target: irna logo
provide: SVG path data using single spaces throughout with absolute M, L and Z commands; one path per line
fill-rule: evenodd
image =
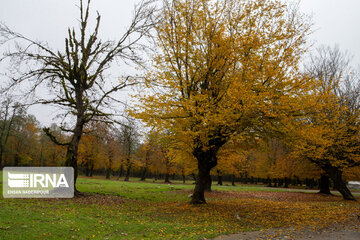
M 74 171 L 72 167 L 5 167 L 3 170 L 3 196 L 6 198 L 72 198 L 74 195 Z
M 8 172 L 8 186 L 12 188 L 36 188 L 41 187 L 46 188 L 50 186 L 55 187 L 69 187 L 69 185 L 66 179 L 64 174 L 30 174 L 22 174 L 12 173 Z

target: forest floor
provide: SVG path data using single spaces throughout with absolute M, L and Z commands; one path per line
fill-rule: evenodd
M 99 178 L 88 178 L 80 177 L 77 186 L 84 195 L 73 199 L 4 199 L 1 193 L 0 202 L 0 239 L 182 239 L 304 239 L 311 234 L 327 233 L 332 231 L 334 236 L 339 233 L 349 234 L 345 231 L 350 231 L 354 234 L 359 234 L 360 214 L 359 193 L 355 193 L 359 201 L 344 201 L 339 195 L 323 196 L 309 190 L 295 189 L 269 188 L 260 185 L 214 186 L 212 192 L 206 194 L 207 204 L 198 206 L 190 205 L 188 197 L 195 185 L 177 182 L 166 184 L 149 180 L 145 182 L 140 182 L 133 179 L 129 182 Z M 355 239 L 351 238 L 329 238 L 323 234 L 321 239 Z M 0 172 L 0 191 L 2 191 L 2 178 Z

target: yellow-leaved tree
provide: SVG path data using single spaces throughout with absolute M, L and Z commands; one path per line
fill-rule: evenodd
M 149 125 L 171 131 L 177 139 L 187 146 L 197 162 L 198 170 L 198 177 L 191 203 L 196 204 L 205 203 L 204 190 L 211 180 L 210 170 L 217 165 L 217 154 L 220 148 L 233 137 L 245 138 L 276 129 L 287 116 L 297 111 L 298 97 L 305 85 L 297 71 L 300 59 L 306 49 L 306 37 L 309 32 L 310 24 L 297 10 L 278 0 L 255 1 L 235 0 L 162 0 L 163 8 L 155 17 L 158 21 L 155 27 L 157 45 L 153 60 L 153 69 L 148 76 L 148 85 L 150 90 L 140 93 L 140 109 L 133 113 L 137 117 L 142 119 Z
M 300 119 L 296 119 L 293 123 L 295 127 L 291 132 L 297 136 L 291 141 L 298 154 L 298 155 L 309 160 L 322 169 L 333 182 L 335 187 L 342 195 L 344 199 L 351 200 L 356 200 L 346 185 L 346 181 L 343 177 L 343 173 L 350 168 L 360 166 L 360 127 L 359 123 L 360 115 L 360 81 L 351 69 L 348 56 L 344 53 L 340 52 L 339 48 L 322 47 L 318 49 L 317 54 L 312 56 L 312 60 L 308 66 L 308 71 L 315 80 L 315 86 L 312 91 L 313 103 L 313 107 L 306 110 L 306 117 Z

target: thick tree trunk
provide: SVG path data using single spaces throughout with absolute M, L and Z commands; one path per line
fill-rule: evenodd
M 186 179 L 185 174 L 182 174 L 183 185 L 184 183 L 185 185 Z
M 144 167 L 142 172 L 141 175 L 140 181 L 145 181 L 146 179 L 147 171 L 147 167 Z
M 171 183 L 170 180 L 170 174 L 166 173 L 165 175 L 165 179 L 164 182 L 167 183 Z
M 204 194 L 205 190 L 209 183 L 209 177 L 211 178 L 210 174 L 210 170 L 208 167 L 204 166 L 199 167 L 199 172 L 194 191 L 191 202 L 193 204 L 201 204 L 206 203 L 205 197 Z
M 218 148 L 214 148 L 207 151 L 203 151 L 202 148 L 196 148 L 198 149 L 194 150 L 194 155 L 198 161 L 198 175 L 195 188 L 192 197 L 191 203 L 194 204 L 201 204 L 206 203 L 204 193 L 206 191 L 211 190 L 211 183 L 212 181 L 210 173 L 211 169 L 215 167 L 217 164 L 217 159 L 216 155 Z
M 233 173 L 231 176 L 232 184 L 232 186 L 235 186 L 235 176 Z
M 345 200 L 356 200 L 349 189 L 347 188 L 346 183 L 343 179 L 342 176 L 342 172 L 340 169 L 333 167 L 329 167 L 331 168 L 328 168 L 327 172 L 332 180 L 334 184 L 335 189 L 339 191 L 342 195 Z
M 90 167 L 89 177 L 93 177 L 94 164 L 92 163 Z
M 110 179 L 111 168 L 107 168 L 106 175 L 106 179 Z
M 67 148 L 65 166 L 72 167 L 73 167 L 74 171 L 74 191 L 75 195 L 79 195 L 79 192 L 76 188 L 76 183 L 78 175 L 78 166 L 77 162 L 78 156 L 78 148 L 83 131 L 83 125 L 84 125 L 82 113 L 78 113 L 76 126 L 75 127 L 71 141 Z
M 320 190 L 319 193 L 322 194 L 331 194 L 330 190 L 329 181 L 329 176 L 325 174 L 321 174 L 321 177 L 319 181 L 319 186 Z
M 206 180 L 205 191 L 207 192 L 211 192 L 212 190 L 212 178 L 210 174 L 210 173 L 209 171 L 209 175 L 208 175 Z

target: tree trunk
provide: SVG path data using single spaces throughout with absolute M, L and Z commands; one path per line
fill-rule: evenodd
M 209 174 L 207 177 L 205 188 L 206 193 L 207 192 L 211 192 L 212 190 L 211 186 L 212 188 L 212 178 L 209 171 Z
M 3 164 L 2 166 L 3 162 L 2 164 L 3 156 L 3 147 L 0 147 L 0 170 L 2 170 L 3 166 L 2 168 Z
M 195 185 L 197 181 L 197 176 L 193 173 L 191 175 L 193 178 Z
M 39 160 L 40 166 L 44 166 L 43 157 L 43 146 L 41 142 L 40 155 Z M 1 163 L 0 166 L 1 168 Z
M 267 187 L 272 187 L 271 179 L 268 177 L 267 180 Z
M 74 194 L 79 196 L 79 192 L 76 188 L 76 183 L 78 175 L 78 166 L 77 162 L 78 156 L 78 148 L 83 131 L 83 127 L 84 123 L 83 121 L 83 117 L 81 113 L 78 113 L 76 126 L 75 127 L 71 142 L 70 143 L 67 148 L 65 166 L 72 167 L 73 167 L 74 171 Z
M 13 108 L 13 113 L 9 120 L 8 120 L 10 104 L 10 101 L 7 101 L 5 108 L 5 113 L 2 120 L 3 120 L 3 125 L 1 129 L 0 140 L 0 170 L 2 170 L 3 166 L 3 156 L 5 148 L 6 145 L 9 137 L 11 128 L 16 114 L 16 107 Z M 6 131 L 6 122 L 9 121 L 9 125 Z
M 289 182 L 287 177 L 285 177 L 284 180 L 284 188 L 288 188 Z
M 246 172 L 244 175 L 244 184 L 248 184 L 248 176 Z
M 182 174 L 183 185 L 184 183 L 185 185 L 186 179 L 185 174 Z
M 146 179 L 147 171 L 147 167 L 144 167 L 141 175 L 140 181 L 145 181 Z
M 92 177 L 93 177 L 94 163 L 91 163 L 89 176 Z
M 109 160 L 106 173 L 106 179 L 110 179 L 110 177 L 112 166 L 112 157 L 113 159 L 112 153 L 110 153 Z
M 276 178 L 274 178 L 273 181 L 274 184 L 273 185 L 274 187 L 278 187 L 278 179 Z
M 14 166 L 18 166 L 20 162 L 20 158 L 18 153 L 16 153 L 14 157 Z
M 111 167 L 107 168 L 106 175 L 106 179 L 110 179 L 111 168 L 109 168 Z
M 90 172 L 89 165 L 90 164 L 86 163 L 85 168 L 85 174 L 88 178 L 90 176 Z
M 204 195 L 205 190 L 206 191 L 211 191 L 211 183 L 212 181 L 210 173 L 211 169 L 215 167 L 217 164 L 217 159 L 216 155 L 217 151 L 220 148 L 211 148 L 210 150 L 206 151 L 205 151 L 201 148 L 196 148 L 193 153 L 196 158 L 198 161 L 198 175 L 195 188 L 192 197 L 191 203 L 194 204 L 202 204 L 206 203 Z
M 201 168 L 199 163 L 199 171 L 198 176 L 195 187 L 191 202 L 193 204 L 201 204 L 206 203 L 204 193 L 209 184 L 209 178 L 211 178 L 210 174 L 210 170 L 208 167 L 204 166 L 201 166 Z
M 330 190 L 329 181 L 329 176 L 325 174 L 321 174 L 321 177 L 319 181 L 319 186 L 320 190 L 319 193 L 322 194 L 331 194 Z
M 235 176 L 233 173 L 231 176 L 232 184 L 232 186 L 235 186 Z
M 334 184 L 335 189 L 339 191 L 342 195 L 345 200 L 356 200 L 349 189 L 347 188 L 346 183 L 343 179 L 342 176 L 342 171 L 339 169 L 334 167 L 330 167 L 327 172 L 332 180 Z
M 120 169 L 119 167 L 118 179 L 123 176 L 123 170 L 124 172 L 123 164 L 121 164 Z
M 310 189 L 313 189 L 314 187 L 314 179 L 312 178 L 307 181 L 309 181 L 308 184 Z
M 250 179 L 250 183 L 253 184 L 254 184 L 254 179 L 253 175 Z
M 131 165 L 130 158 L 128 158 L 127 161 L 128 164 L 127 165 L 126 173 L 124 181 L 129 181 L 130 173 L 131 169 Z
M 170 174 L 166 173 L 165 176 L 165 181 L 163 182 L 167 183 L 171 183 L 170 180 Z
M 218 185 L 221 185 L 222 187 L 223 184 L 221 171 L 219 170 L 217 170 L 218 178 Z

